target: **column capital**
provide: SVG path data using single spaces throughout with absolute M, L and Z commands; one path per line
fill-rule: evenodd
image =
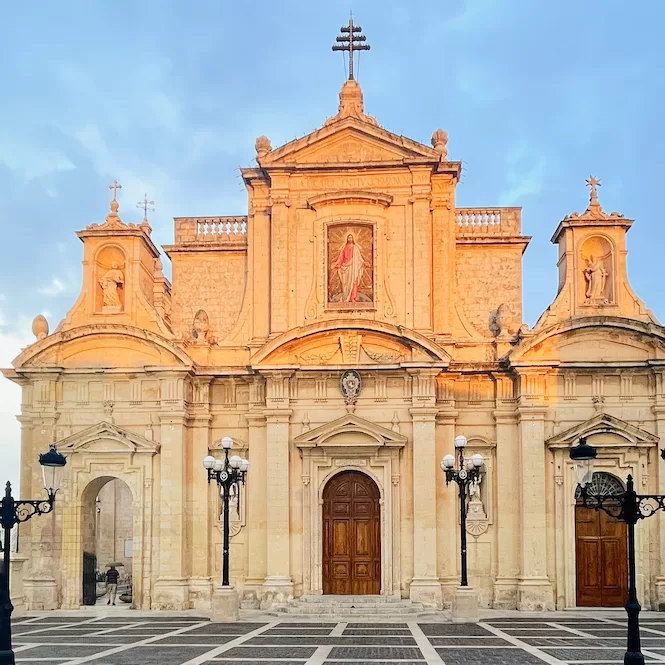
M 518 412 L 514 409 L 495 409 L 492 413 L 495 420 L 496 424 L 516 424 L 518 421 Z
M 436 418 L 439 413 L 439 409 L 434 407 L 413 407 L 409 409 L 413 422 L 434 422 Z
M 270 410 L 265 410 L 262 414 L 265 416 L 267 424 L 282 424 L 290 422 L 290 418 L 293 413 L 293 409 L 274 409 Z
M 201 413 L 199 414 L 192 414 L 188 419 L 190 423 L 192 428 L 207 428 L 212 420 L 212 415 L 208 413 Z M 161 417 L 165 419 L 165 416 Z
M 266 421 L 266 415 L 261 411 L 250 411 L 244 414 L 250 428 L 253 427 L 261 427 L 265 425 Z
M 459 411 L 454 409 L 443 409 L 438 411 L 437 417 L 437 421 L 442 425 L 454 425 L 459 414 Z
M 517 419 L 518 423 L 522 421 L 543 421 L 549 410 L 548 406 L 540 404 L 532 404 L 532 405 L 520 403 L 516 411 Z

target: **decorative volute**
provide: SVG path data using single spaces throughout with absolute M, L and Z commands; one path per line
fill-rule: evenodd
M 655 322 L 655 318 L 633 291 L 628 280 L 626 268 L 626 248 L 625 237 L 633 222 L 617 212 L 606 213 L 599 202 L 598 191 L 601 182 L 592 175 L 586 182 L 590 189 L 589 205 L 583 213 L 572 212 L 561 221 L 551 240 L 559 246 L 559 286 L 557 298 L 541 317 L 534 329 L 546 327 L 560 321 L 576 317 L 597 316 L 615 316 Z

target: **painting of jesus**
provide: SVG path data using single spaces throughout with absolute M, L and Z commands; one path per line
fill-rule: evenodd
M 345 225 L 329 225 L 328 230 L 328 296 L 329 304 L 345 308 L 364 307 L 373 304 L 373 229 L 371 225 L 365 224 Z

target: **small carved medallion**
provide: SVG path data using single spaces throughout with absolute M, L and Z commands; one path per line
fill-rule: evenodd
M 356 370 L 347 370 L 342 375 L 340 382 L 340 388 L 341 392 L 344 397 L 347 404 L 353 404 L 357 400 L 362 388 L 361 378 L 359 374 Z

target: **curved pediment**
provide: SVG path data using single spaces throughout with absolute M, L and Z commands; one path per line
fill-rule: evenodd
M 303 433 L 294 439 L 296 446 L 302 448 L 333 446 L 338 447 L 360 447 L 375 446 L 404 447 L 407 442 L 407 437 L 354 414 L 346 414 L 340 418 Z
M 384 323 L 364 320 L 338 319 L 291 330 L 272 340 L 256 353 L 251 361 L 253 368 L 280 366 L 316 367 L 321 366 L 366 366 L 389 365 L 404 366 L 425 364 L 440 367 L 446 367 L 452 358 L 431 340 L 416 332 Z
M 665 330 L 658 325 L 616 317 L 596 317 L 566 321 L 549 328 L 533 336 L 526 337 L 511 351 L 508 360 L 511 366 L 533 366 L 537 365 L 556 366 L 593 366 L 599 364 L 606 366 L 630 364 L 644 364 L 654 360 L 665 360 Z
M 66 456 L 75 453 L 84 452 L 88 454 L 112 454 L 145 453 L 154 455 L 159 451 L 160 445 L 128 430 L 108 422 L 101 422 L 80 432 L 71 435 L 56 443 L 57 450 Z
M 186 354 L 168 340 L 153 332 L 124 325 L 101 324 L 103 325 L 88 325 L 53 334 L 28 347 L 14 360 L 13 364 L 16 369 L 47 367 L 78 368 L 97 368 L 114 367 L 141 368 L 147 366 L 174 367 L 191 367 L 192 361 Z

